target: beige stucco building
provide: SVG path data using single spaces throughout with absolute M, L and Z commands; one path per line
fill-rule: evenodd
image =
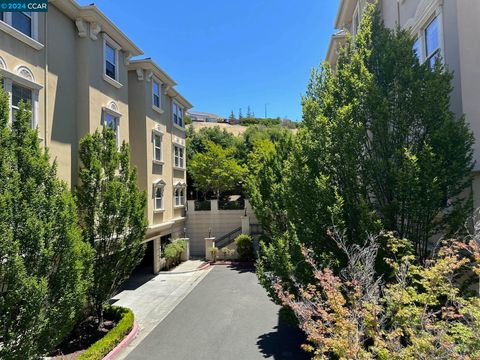
M 379 8 L 386 26 L 393 28 L 399 24 L 403 28 L 409 29 L 416 39 L 414 46 L 421 61 L 433 61 L 439 53 L 454 75 L 452 84 L 451 107 L 453 112 L 458 116 L 465 115 L 475 136 L 474 157 L 476 161 L 474 170 L 473 193 L 475 207 L 480 207 L 480 108 L 479 104 L 480 94 L 480 43 L 477 38 L 480 33 L 480 1 L 473 0 L 378 0 Z M 347 31 L 355 36 L 365 4 L 373 1 L 367 0 L 341 0 L 334 26 L 339 31 L 332 36 L 326 58 L 334 67 L 338 56 L 338 48 L 343 42 Z
M 10 95 L 12 115 L 21 99 L 32 103 L 32 126 L 38 129 L 43 145 L 48 146 L 51 157 L 57 161 L 59 177 L 73 187 L 78 181 L 78 145 L 81 138 L 104 125 L 112 127 L 116 131 L 118 143 L 126 141 L 132 145 L 132 163 L 138 167 L 139 183 L 140 188 L 147 190 L 149 229 L 146 240 L 149 244 L 149 254 L 155 256 L 153 261 L 158 272 L 159 264 L 160 237 L 171 238 L 182 236 L 184 227 L 184 207 L 186 194 L 185 155 L 185 130 L 183 115 L 192 105 L 175 90 L 175 82 L 150 59 L 131 61 L 132 57 L 143 55 L 142 51 L 94 5 L 80 6 L 73 0 L 50 0 L 48 12 L 44 13 L 28 12 L 0 13 L 0 74 L 4 88 Z

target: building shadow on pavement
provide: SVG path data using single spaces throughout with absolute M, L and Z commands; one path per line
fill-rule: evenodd
M 258 337 L 257 341 L 257 345 L 263 355 L 264 358 L 272 358 L 278 360 L 288 360 L 292 359 L 299 360 L 304 360 L 311 359 L 310 354 L 304 351 L 300 346 L 307 343 L 306 335 L 297 327 L 287 322 L 279 313 L 279 317 L 278 324 L 272 332 L 264 334 Z

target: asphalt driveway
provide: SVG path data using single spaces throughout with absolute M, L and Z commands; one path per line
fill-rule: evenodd
M 286 325 L 278 316 L 279 308 L 269 300 L 265 291 L 260 285 L 253 270 L 222 266 L 216 266 L 155 329 L 127 355 L 129 360 L 169 359 L 178 360 L 186 359 L 205 360 L 219 359 L 226 360 L 235 360 L 240 359 L 251 360 L 268 358 L 273 359 L 306 359 L 310 358 L 300 349 L 300 345 L 306 341 L 303 336 L 296 328 Z

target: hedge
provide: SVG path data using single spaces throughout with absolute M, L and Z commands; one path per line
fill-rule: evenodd
M 114 314 L 112 315 L 119 320 L 116 326 L 111 330 L 102 338 L 96 342 L 79 356 L 78 360 L 101 360 L 111 351 L 129 334 L 133 327 L 134 323 L 134 314 L 130 309 L 116 306 L 108 306 L 105 310 L 106 313 Z

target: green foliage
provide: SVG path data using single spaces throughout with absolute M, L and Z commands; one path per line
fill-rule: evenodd
M 180 262 L 182 253 L 186 250 L 187 244 L 185 240 L 177 239 L 170 243 L 165 246 L 163 257 L 166 259 L 169 266 L 173 266 L 179 263 Z
M 118 322 L 116 326 L 111 330 L 102 338 L 96 342 L 89 348 L 79 356 L 78 360 L 101 360 L 121 342 L 131 331 L 134 325 L 134 314 L 130 309 L 116 306 L 107 306 L 104 311 L 115 318 Z
M 311 270 L 303 260 L 302 247 L 311 249 L 314 260 L 320 264 L 329 264 L 336 272 L 348 260 L 328 234 L 329 229 L 334 225 L 345 229 L 348 244 L 362 244 L 368 235 L 384 229 L 395 232 L 411 241 L 417 257 L 422 260 L 429 254 L 428 241 L 435 235 L 448 235 L 463 229 L 463 224 L 472 205 L 470 192 L 466 191 L 471 181 L 473 136 L 463 118 L 456 118 L 450 109 L 451 76 L 439 61 L 433 70 L 427 63 L 421 65 L 412 49 L 413 41 L 407 31 L 386 29 L 372 6 L 368 6 L 355 39 L 348 39 L 340 53 L 335 73 L 326 64 L 318 71 L 314 71 L 302 102 L 304 119 L 290 154 L 276 158 L 271 146 L 262 145 L 275 162 L 269 162 L 267 168 L 255 167 L 266 181 L 255 179 L 249 181 L 252 203 L 271 239 L 261 247 L 263 255 L 257 267 L 260 278 L 267 288 L 271 288 L 268 279 L 271 274 L 286 276 L 288 271 L 293 271 L 297 281 L 307 283 L 313 280 Z M 380 260 L 377 271 L 385 265 Z
M 205 145 L 206 141 L 210 141 L 224 148 L 232 148 L 236 147 L 239 142 L 238 138 L 224 129 L 223 130 L 218 126 L 210 128 L 202 128 L 196 132 L 193 127 L 192 126 L 187 129 L 186 153 L 187 155 L 187 163 L 189 163 L 195 154 L 199 153 L 203 153 L 207 150 Z
M 301 284 L 292 279 L 291 283 L 295 283 L 295 291 L 287 290 L 279 277 L 271 277 L 272 284 L 282 304 L 293 310 L 310 343 L 303 347 L 313 353 L 315 359 L 433 359 L 478 359 L 480 355 L 480 301 L 477 295 L 470 296 L 461 290 L 462 284 L 470 279 L 473 274 L 480 275 L 480 260 L 479 233 L 473 239 L 444 241 L 431 259 L 423 265 L 416 264 L 412 245 L 408 240 L 395 238 L 392 233 L 383 234 L 389 254 L 385 260 L 393 272 L 392 282 L 384 283 L 374 270 L 375 260 L 379 246 L 376 238 L 371 238 L 363 246 L 348 246 L 342 236 L 337 233 L 333 237 L 348 259 L 346 266 L 342 269 L 341 276 L 337 276 L 328 268 L 323 268 L 311 256 L 311 251 L 303 250 L 304 259 L 314 270 L 315 284 Z
M 226 246 L 222 248 L 221 251 L 223 259 L 226 260 L 230 258 L 235 252 L 235 250 L 230 248 Z
M 186 115 L 185 113 L 184 118 L 185 125 L 191 125 L 192 123 L 191 117 L 187 114 Z
M 240 234 L 235 240 L 235 243 L 237 248 L 237 252 L 240 260 L 247 261 L 254 260 L 255 256 L 252 238 L 248 235 L 244 234 Z
M 194 181 L 195 186 L 200 190 L 206 192 L 211 191 L 215 193 L 218 199 L 221 192 L 234 189 L 242 183 L 246 176 L 246 168 L 238 163 L 233 157 L 235 150 L 234 148 L 224 148 L 210 141 L 205 141 L 204 145 L 206 149 L 205 152 L 195 154 L 192 158 L 189 165 L 190 173 Z
M 216 247 L 211 247 L 207 249 L 210 254 L 213 262 L 215 262 L 217 258 L 217 253 L 218 255 L 219 249 Z
M 0 89 L 0 359 L 18 359 L 37 358 L 54 348 L 72 329 L 84 309 L 91 272 L 91 249 L 82 239 L 77 223 L 76 208 L 66 184 L 57 179 L 56 165 L 50 163 L 47 151 L 41 148 L 37 131 L 30 128 L 32 114 L 28 105 L 21 104 L 12 125 L 9 124 L 9 106 L 8 95 Z
M 136 170 L 131 168 L 128 145 L 123 143 L 120 149 L 117 148 L 115 132 L 105 127 L 102 132 L 97 131 L 84 137 L 80 143 L 80 159 L 83 165 L 80 170 L 81 185 L 76 189 L 77 200 L 80 217 L 80 222 L 85 240 L 89 242 L 95 251 L 93 284 L 90 293 L 90 299 L 91 305 L 102 322 L 103 307 L 115 293 L 118 287 L 130 276 L 131 272 L 142 259 L 144 252 L 144 246 L 142 242 L 146 233 L 147 221 L 145 213 L 146 201 L 146 195 L 138 189 Z

